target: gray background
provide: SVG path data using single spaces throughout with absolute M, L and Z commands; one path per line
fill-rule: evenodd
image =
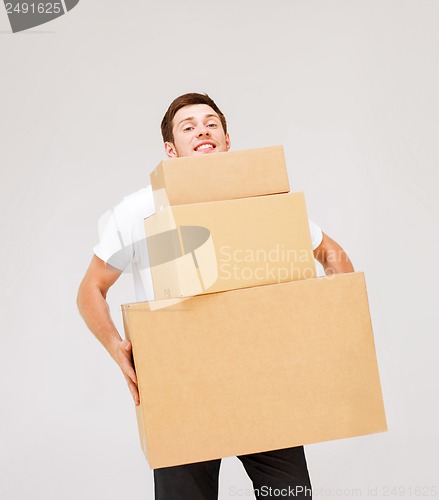
M 346 248 L 357 270 L 365 270 L 389 428 L 387 433 L 307 446 L 307 454 L 316 498 L 384 496 L 387 486 L 403 487 L 397 497 L 415 496 L 416 485 L 429 497 L 437 485 L 438 405 L 437 219 L 439 82 L 439 2 L 424 0 L 249 1 L 197 2 L 192 0 L 165 2 L 82 0 L 72 12 L 30 32 L 11 35 L 5 10 L 0 8 L 1 92 L 1 227 L 2 241 L 0 423 L 1 499 L 152 499 L 152 475 L 140 450 L 132 401 L 118 368 L 86 328 L 75 308 L 76 291 L 97 242 L 97 218 L 125 195 L 147 184 L 149 172 L 163 157 L 159 123 L 171 99 L 186 91 L 208 91 L 228 117 L 234 150 L 280 144 L 285 146 L 292 189 L 306 193 L 310 217 Z M 251 486 L 236 457 L 223 460 L 221 479 L 221 500 Z M 134 300 L 130 279 L 125 276 L 108 296 L 114 319 L 121 328 L 120 303 Z

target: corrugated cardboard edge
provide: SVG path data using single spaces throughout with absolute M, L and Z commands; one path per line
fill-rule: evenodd
M 136 417 L 138 425 L 139 436 L 142 450 L 145 456 L 148 463 L 151 464 L 151 459 L 148 447 L 148 439 L 146 426 L 144 424 L 144 407 L 140 399 L 140 405 L 135 407 Z M 126 339 L 132 343 L 132 349 L 134 361 L 134 365 L 136 365 L 136 354 L 135 356 L 136 349 L 133 341 L 130 335 L 130 331 L 127 311 L 126 310 L 131 307 L 135 304 L 125 304 L 121 305 L 123 320 L 124 330 Z M 141 393 L 141 385 L 139 377 L 138 380 L 139 396 Z
M 311 257 L 312 261 L 311 261 L 313 268 L 312 267 L 313 275 L 311 278 L 305 278 L 308 279 L 314 279 L 317 277 L 317 273 L 316 269 L 315 262 L 312 245 L 311 235 L 309 227 L 309 221 L 306 226 L 307 230 L 308 241 L 309 245 L 308 245 L 311 250 Z M 289 194 L 293 194 L 301 196 L 303 203 L 305 216 L 308 222 L 309 220 L 306 201 L 306 200 L 304 192 L 299 192 L 295 193 L 286 193 Z M 299 281 L 303 281 L 301 280 L 296 280 Z
M 370 310 L 370 306 L 368 294 L 367 289 L 366 280 L 364 272 L 357 272 L 355 273 L 361 275 L 362 279 L 362 285 L 364 289 L 364 293 L 366 302 L 369 312 L 369 322 L 371 335 L 371 339 L 374 353 L 375 354 L 376 368 L 380 390 L 382 409 L 383 407 L 384 426 L 382 430 L 375 431 L 377 433 L 384 432 L 388 432 L 388 426 L 383 394 L 379 367 L 375 341 L 375 336 Z M 350 273 L 343 273 L 346 274 L 352 274 Z

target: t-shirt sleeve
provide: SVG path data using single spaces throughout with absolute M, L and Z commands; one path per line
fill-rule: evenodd
M 321 228 L 316 224 L 310 220 L 308 219 L 312 246 L 312 250 L 314 250 L 319 246 L 322 241 L 323 236 Z
M 118 205 L 107 212 L 101 217 L 98 224 L 99 234 L 99 242 L 93 249 L 95 255 L 108 264 L 122 271 L 125 270 L 132 261 L 134 253 L 133 248 L 133 217 L 131 212 L 123 202 Z

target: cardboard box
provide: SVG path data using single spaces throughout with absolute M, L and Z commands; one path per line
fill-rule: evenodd
M 287 170 L 282 146 L 272 147 L 177 158 L 162 161 L 150 175 L 156 209 L 158 211 L 165 206 L 243 198 L 248 197 L 289 192 L 289 186 Z
M 142 405 L 136 408 L 143 451 L 151 467 L 157 468 L 277 449 L 311 443 L 387 431 L 364 278 L 362 273 L 349 273 L 326 277 L 199 296 L 181 302 L 169 308 L 150 311 L 148 303 L 127 304 L 122 307 L 126 334 L 132 343 Z
M 145 219 L 145 230 L 154 289 L 155 299 L 177 298 L 266 284 L 312 278 L 316 276 L 304 196 L 302 192 L 285 194 L 192 204 L 170 207 Z

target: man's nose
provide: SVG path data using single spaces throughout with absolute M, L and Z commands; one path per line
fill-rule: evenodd
M 204 136 L 209 137 L 210 135 L 210 133 L 208 129 L 204 126 L 203 126 L 198 130 L 197 137 L 202 137 Z

